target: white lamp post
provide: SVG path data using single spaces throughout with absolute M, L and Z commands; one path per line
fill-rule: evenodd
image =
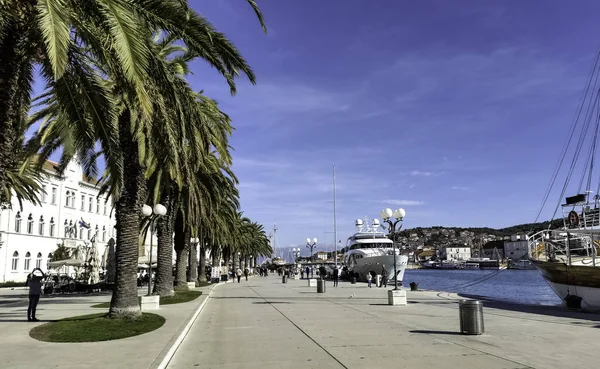
M 158 217 L 166 215 L 167 211 L 166 207 L 161 204 L 156 204 L 153 208 L 148 205 L 144 205 L 142 208 L 142 212 L 145 217 L 150 218 L 150 245 L 149 262 L 148 273 L 149 277 L 148 290 L 148 295 L 152 295 L 152 260 L 153 242 L 153 238 L 155 225 L 155 221 Z
M 398 290 L 397 277 L 396 245 L 395 238 L 396 229 L 395 228 L 398 223 L 402 221 L 406 214 L 405 210 L 401 208 L 397 209 L 393 211 L 388 208 L 381 210 L 381 216 L 384 222 L 386 222 L 389 226 L 389 232 L 392 237 L 394 254 L 394 278 L 395 286 L 394 290 Z M 401 223 L 398 231 L 401 229 L 402 225 Z

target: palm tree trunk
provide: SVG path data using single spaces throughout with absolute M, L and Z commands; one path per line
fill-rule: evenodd
M 204 238 L 202 233 L 200 233 L 200 242 L 199 247 L 200 251 L 199 256 L 199 272 L 198 281 L 202 282 L 206 282 L 207 281 L 206 274 L 206 248 Z
M 221 274 L 220 269 L 220 261 L 221 257 L 220 256 L 220 252 L 219 247 L 215 246 L 213 246 L 211 250 L 212 264 L 212 268 L 216 268 L 219 269 L 219 279 Z
M 188 277 L 187 281 L 190 282 L 194 282 L 197 280 L 198 274 L 198 245 L 198 243 L 191 244 L 190 249 L 188 260 L 189 260 Z
M 164 195 L 161 199 L 161 203 L 167 208 L 167 214 L 157 220 L 157 238 L 158 242 L 157 251 L 157 266 L 156 279 L 153 292 L 161 296 L 172 296 L 174 293 L 173 286 L 172 261 L 173 243 L 173 216 L 175 210 L 171 201 L 172 197 L 168 195 Z
M 190 239 L 191 232 L 186 225 L 181 213 L 182 212 L 178 212 L 175 222 L 175 236 L 174 241 L 176 257 L 176 270 L 175 287 L 187 287 L 186 278 L 187 257 L 189 253 Z
M 124 171 L 123 188 L 119 198 L 116 203 L 116 217 L 117 237 L 115 286 L 110 305 L 109 316 L 114 318 L 135 317 L 141 315 L 137 289 L 137 269 L 139 254 L 139 241 L 141 217 L 141 207 L 145 198 L 146 184 L 144 174 L 144 169 L 137 160 L 123 160 Z M 122 153 L 124 158 L 138 158 L 138 146 L 132 135 L 130 125 L 131 118 L 129 110 L 125 110 L 119 118 L 119 136 Z
M 0 34 L 4 34 L 0 44 L 0 159 L 0 202 L 7 201 L 4 190 L 8 185 L 7 172 L 14 166 L 18 152 L 22 149 L 18 146 L 24 128 L 22 124 L 24 117 L 29 108 L 32 79 L 32 72 L 35 47 L 29 39 L 30 35 L 27 24 L 36 13 L 22 9 L 13 11 L 20 12 L 25 11 L 25 15 L 17 22 L 9 20 L 3 25 Z

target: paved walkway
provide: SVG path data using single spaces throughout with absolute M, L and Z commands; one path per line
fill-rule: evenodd
M 409 304 L 405 306 L 387 306 L 387 290 L 368 287 L 363 284 L 352 285 L 343 281 L 337 289 L 328 281 L 326 294 L 317 294 L 315 287 L 309 288 L 306 281 L 291 280 L 283 285 L 280 278 L 272 276 L 266 278 L 254 278 L 247 282 L 228 284 L 214 290 L 208 302 L 170 363 L 169 368 L 280 368 L 454 368 L 596 368 L 600 362 L 597 349 L 600 338 L 600 316 L 566 312 L 551 308 L 528 307 L 491 302 L 484 303 L 486 333 L 481 336 L 466 336 L 458 334 L 459 325 L 457 295 L 423 291 L 409 293 Z
M 91 305 L 109 301 L 111 297 L 110 293 L 84 295 L 80 294 L 42 296 L 38 307 L 37 317 L 42 321 L 38 323 L 26 322 L 28 298 L 26 289 L 0 289 L 0 368 L 20 369 L 25 368 L 37 369 L 48 368 L 74 369 L 85 368 L 108 368 L 129 369 L 156 368 L 159 364 L 199 306 L 208 296 L 209 287 L 197 289 L 204 292 L 199 298 L 187 303 L 167 305 L 151 312 L 164 316 L 167 322 L 159 329 L 142 335 L 113 341 L 86 343 L 55 343 L 41 342 L 29 337 L 29 331 L 35 326 L 50 321 L 74 316 L 104 312 L 106 309 L 91 308 Z M 147 289 L 139 289 L 140 295 L 144 295 Z

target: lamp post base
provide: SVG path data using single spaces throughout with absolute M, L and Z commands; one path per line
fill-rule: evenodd
M 388 304 L 391 305 L 398 305 L 403 306 L 407 305 L 407 296 L 406 291 L 402 290 L 398 289 L 400 290 L 388 290 Z

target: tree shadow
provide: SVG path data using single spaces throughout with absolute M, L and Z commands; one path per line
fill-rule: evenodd
M 445 335 L 463 335 L 459 332 L 449 331 L 426 330 L 411 330 L 410 333 L 428 334 Z
M 251 302 L 254 304 L 266 304 L 270 305 L 275 304 L 290 304 L 290 302 L 286 302 L 282 301 L 281 302 L 277 301 L 263 301 L 259 302 Z

